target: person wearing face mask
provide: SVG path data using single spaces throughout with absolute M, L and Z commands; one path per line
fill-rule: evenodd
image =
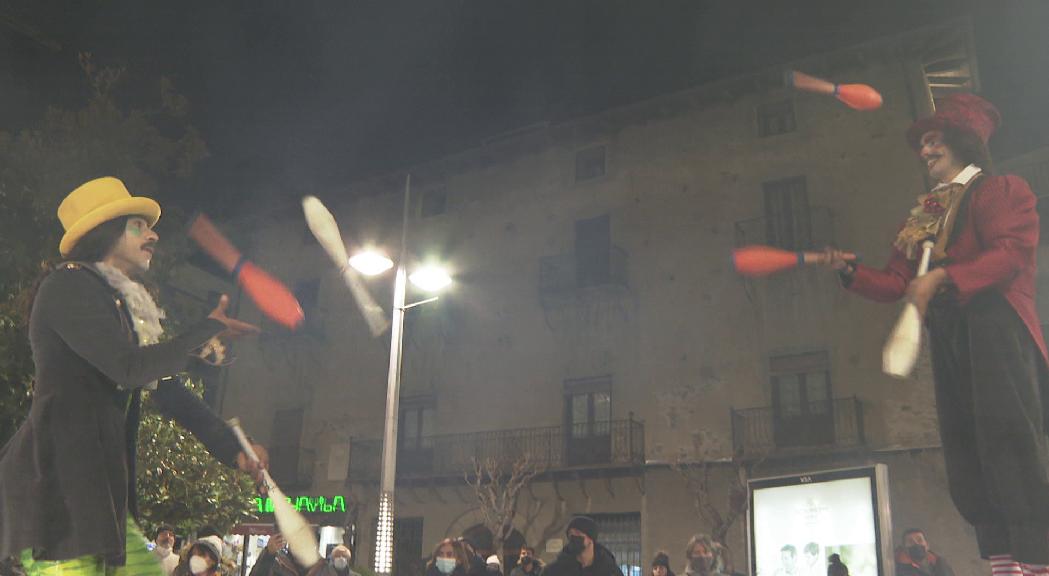
M 462 540 L 448 539 L 443 540 L 435 547 L 427 564 L 426 576 L 467 576 L 473 573 L 468 551 Z
M 724 570 L 720 556 L 720 547 L 716 545 L 710 537 L 704 534 L 696 534 L 690 540 L 687 546 L 685 555 L 688 562 L 684 570 L 685 576 L 724 576 Z
M 179 563 L 179 556 L 173 549 L 175 538 L 173 527 L 166 525 L 161 525 L 157 528 L 154 542 L 155 546 L 152 553 L 157 557 L 166 576 L 171 576 L 175 570 Z
M 352 553 L 349 548 L 343 545 L 339 545 L 332 549 L 331 556 L 331 567 L 338 576 L 360 576 L 349 567 L 352 560 Z
M 902 545 L 896 550 L 895 559 L 897 576 L 954 576 L 953 571 L 945 559 L 930 550 L 924 532 L 920 529 L 913 528 L 905 531 L 902 540 Z
M 624 576 L 613 554 L 606 548 L 597 542 L 598 526 L 592 518 L 585 516 L 576 516 L 568 525 L 566 532 L 567 542 L 555 561 L 544 570 L 544 576 Z
M 199 539 L 191 546 L 188 552 L 188 571 L 193 576 L 217 576 L 220 572 L 222 553 L 222 540 L 217 536 L 209 536 Z

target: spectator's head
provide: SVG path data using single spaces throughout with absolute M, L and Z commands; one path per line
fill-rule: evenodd
M 909 528 L 903 534 L 903 543 L 912 560 L 916 562 L 920 562 L 925 559 L 928 553 L 929 547 L 925 534 L 921 529 L 913 528 Z
M 174 528 L 170 526 L 161 524 L 156 530 L 154 541 L 158 547 L 165 548 L 169 548 L 173 547 L 175 540 Z
M 827 572 L 828 576 L 849 576 L 849 572 L 847 567 L 841 560 L 839 554 L 830 554 L 828 558 L 829 563 Z
M 208 536 L 199 539 L 190 547 L 188 556 L 190 572 L 195 576 L 212 576 L 217 574 L 222 556 L 222 543 L 221 538 L 214 536 Z
M 502 570 L 501 561 L 498 555 L 493 554 L 488 557 L 486 561 L 486 569 L 489 574 L 501 574 Z
M 451 574 L 458 567 L 462 567 L 463 571 L 468 570 L 470 563 L 466 548 L 461 540 L 443 539 L 433 550 L 428 566 L 435 566 L 440 573 L 445 574 Z
M 574 556 L 578 556 L 586 551 L 592 551 L 598 535 L 598 527 L 596 521 L 587 516 L 576 516 L 569 523 L 566 529 L 566 535 L 569 541 L 565 546 L 564 551 L 570 555 Z
M 534 547 L 522 546 L 519 553 L 518 564 L 521 568 L 527 572 L 532 572 L 537 561 Z
M 670 571 L 669 557 L 666 552 L 660 551 L 655 556 L 652 561 L 652 576 L 667 576 Z
M 352 551 L 346 546 L 341 544 L 332 548 L 331 555 L 332 564 L 336 571 L 342 574 L 347 573 L 352 559 Z
M 686 549 L 686 558 L 688 562 L 690 572 L 698 574 L 706 574 L 714 571 L 717 559 L 716 554 L 717 548 L 713 541 L 708 535 L 702 534 L 695 534 L 690 540 Z

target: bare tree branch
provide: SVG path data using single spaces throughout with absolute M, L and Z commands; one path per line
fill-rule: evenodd
M 530 455 L 526 454 L 511 461 L 502 461 L 493 457 L 481 459 L 473 459 L 471 467 L 464 472 L 464 480 L 473 489 L 484 524 L 493 534 L 493 544 L 497 554 L 503 549 L 503 544 L 513 531 L 513 525 L 517 516 L 521 490 L 527 488 L 535 477 L 543 471 Z M 526 521 L 534 521 L 542 504 L 535 509 L 535 500 L 532 505 L 525 513 Z

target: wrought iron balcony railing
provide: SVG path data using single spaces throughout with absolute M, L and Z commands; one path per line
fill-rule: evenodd
M 398 448 L 397 479 L 445 476 L 461 476 L 473 468 L 475 462 L 490 459 L 509 464 L 526 457 L 541 470 L 548 470 L 639 466 L 644 463 L 644 425 L 632 418 L 593 423 L 587 430 L 569 429 L 559 426 L 441 435 L 421 438 Z M 352 442 L 349 476 L 350 482 L 373 482 L 377 480 L 381 453 L 381 440 L 363 439 Z
M 568 253 L 542 257 L 540 261 L 539 286 L 541 294 L 552 294 L 570 292 L 580 289 L 602 287 L 627 287 L 627 252 L 619 246 L 611 246 L 609 250 L 607 270 L 589 265 L 585 271 L 581 271 L 575 253 Z
M 829 208 L 820 206 L 809 206 L 807 210 L 795 214 L 789 220 L 788 230 L 783 229 L 782 222 L 770 222 L 766 215 L 735 222 L 736 245 L 741 246 L 755 244 L 768 244 L 791 250 L 819 249 L 828 245 L 834 245 L 833 227 L 834 223 L 833 214 Z
M 830 448 L 860 447 L 866 444 L 864 432 L 862 403 L 858 398 L 851 397 L 825 402 L 812 402 L 802 410 L 796 410 L 790 413 L 770 407 L 732 410 L 731 415 L 734 454 L 744 457 L 760 457 L 782 452 L 792 453 L 821 451 Z

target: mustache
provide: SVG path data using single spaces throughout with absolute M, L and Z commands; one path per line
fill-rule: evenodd
M 157 242 L 155 241 L 149 241 L 151 242 L 144 243 L 141 247 L 141 249 L 145 249 L 147 248 L 152 249 L 155 253 Z

